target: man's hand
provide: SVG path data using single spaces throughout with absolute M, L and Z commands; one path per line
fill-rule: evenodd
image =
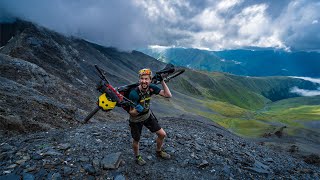
M 156 74 L 155 76 L 156 80 L 161 82 L 163 79 L 162 75 L 160 74 Z
M 135 106 L 136 111 L 139 113 L 141 113 L 144 109 L 144 107 L 139 104 L 140 105 Z

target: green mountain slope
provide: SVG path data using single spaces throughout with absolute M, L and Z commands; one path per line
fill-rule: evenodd
M 208 118 L 238 134 L 251 137 L 258 137 L 268 132 L 272 132 L 283 126 L 287 126 L 288 132 L 296 128 L 304 128 L 305 121 L 320 120 L 318 112 L 319 110 L 319 97 L 298 97 L 298 95 L 290 92 L 290 89 L 295 86 L 304 89 L 317 89 L 318 85 L 308 81 L 287 77 L 245 77 L 222 73 L 211 73 L 191 70 L 187 70 L 181 77 L 171 80 L 175 82 L 169 85 L 178 92 L 182 94 L 187 95 L 189 99 L 185 99 L 184 103 L 178 103 L 178 105 L 187 111 L 195 113 Z M 189 101 L 192 103 L 185 103 Z
M 290 92 L 290 89 L 295 86 L 304 89 L 316 89 L 317 85 L 308 81 L 286 77 L 266 77 L 262 78 L 237 76 L 223 73 L 212 73 L 188 70 L 183 74 L 182 78 L 178 78 L 172 85 L 177 91 L 202 99 L 214 100 L 226 102 L 242 108 L 254 110 L 261 109 L 268 102 L 299 96 Z

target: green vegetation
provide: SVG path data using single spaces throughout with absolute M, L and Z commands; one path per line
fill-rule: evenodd
M 273 127 L 267 123 L 262 122 L 254 119 L 255 111 L 244 109 L 228 103 L 227 102 L 213 101 L 208 102 L 204 102 L 204 104 L 216 113 L 204 112 L 199 109 L 190 110 L 200 115 L 210 119 L 222 126 L 241 136 L 254 137 L 261 136 L 265 132 L 269 131 Z
M 192 71 L 187 71 L 182 77 L 184 78 L 178 78 L 173 84 L 173 88 L 178 91 L 185 94 L 198 98 L 205 98 L 211 100 L 224 101 L 242 108 L 257 110 L 262 108 L 269 100 L 260 94 L 249 89 L 244 85 L 238 82 L 238 80 L 231 76 L 221 73 L 212 73 Z
M 316 96 L 314 97 L 301 97 L 286 99 L 279 101 L 275 102 L 271 104 L 267 107 L 269 111 L 284 110 L 289 108 L 293 108 L 301 106 L 302 104 L 305 105 L 313 106 L 320 105 L 320 96 Z
M 306 128 L 302 123 L 314 120 L 320 120 L 320 106 L 309 106 L 303 105 L 298 107 L 292 108 L 285 110 L 280 110 L 284 108 L 282 107 L 278 109 L 273 109 L 273 111 L 267 111 L 261 112 L 243 109 L 228 103 L 216 101 L 216 102 L 205 103 L 208 107 L 217 113 L 204 112 L 198 109 L 192 111 L 200 115 L 208 118 L 214 121 L 220 125 L 230 130 L 239 135 L 249 137 L 259 137 L 265 133 L 273 132 L 280 127 L 286 125 L 288 128 L 286 133 L 293 134 L 293 129 L 300 128 Z
M 288 125 L 294 127 L 304 127 L 302 123 L 303 122 L 305 122 L 313 120 L 319 120 L 320 122 L 320 96 L 315 96 L 317 97 L 302 97 L 286 99 L 281 101 L 276 102 L 271 104 L 266 107 L 264 112 L 259 113 L 256 117 L 256 119 L 264 121 L 280 122 Z
M 320 121 L 320 96 L 312 97 L 296 97 L 296 95 L 290 92 L 290 88 L 296 86 L 302 88 L 315 88 L 314 84 L 302 80 L 285 77 L 244 77 L 221 73 L 213 73 L 194 71 L 188 71 L 175 81 L 174 89 L 179 92 L 187 95 L 196 101 L 199 105 L 195 106 L 190 104 L 186 105 L 180 104 L 186 111 L 195 113 L 208 118 L 214 121 L 224 127 L 239 135 L 249 137 L 259 137 L 266 133 L 273 133 L 282 126 L 287 126 L 285 132 L 292 135 L 297 132 L 296 129 L 302 128 L 306 128 L 304 123 L 310 121 Z
M 244 117 L 249 111 L 245 109 L 239 107 L 228 103 L 217 101 L 210 101 L 212 102 L 207 102 L 204 104 L 214 111 L 218 112 L 221 115 L 227 117 Z

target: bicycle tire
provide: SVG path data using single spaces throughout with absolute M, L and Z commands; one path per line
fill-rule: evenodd
M 98 106 L 92 111 L 91 111 L 89 115 L 84 119 L 83 124 L 87 123 L 93 116 L 94 115 L 100 110 L 100 107 Z
M 176 77 L 180 75 L 185 72 L 185 69 L 178 69 L 176 70 L 172 73 L 168 75 L 168 76 L 164 78 L 164 81 L 167 82 Z
M 100 68 L 95 64 L 94 66 L 98 72 L 98 76 L 103 80 L 106 81 L 107 84 L 110 84 L 105 75 L 105 71 L 104 70 Z
M 163 80 L 166 82 L 168 82 L 172 79 L 180 75 L 184 72 L 185 72 L 185 69 L 176 69 L 173 73 L 169 73 L 167 76 L 166 74 L 164 78 L 163 76 Z M 159 84 L 162 82 L 155 80 L 157 79 L 153 79 L 152 82 L 154 84 Z

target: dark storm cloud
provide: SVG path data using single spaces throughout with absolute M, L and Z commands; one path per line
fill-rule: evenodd
M 320 7 L 320 1 L 293 1 L 289 3 L 289 4 L 277 20 L 277 27 L 282 30 L 281 37 L 284 43 L 289 45 L 292 49 L 297 50 L 305 50 L 310 51 L 315 50 L 320 51 L 320 15 L 319 11 Z
M 136 48 L 151 45 L 178 46 L 214 49 L 223 49 L 238 48 L 250 46 L 283 48 L 297 50 L 320 50 L 320 25 L 319 27 L 320 16 L 318 11 L 320 4 L 319 0 L 268 0 L 226 0 L 222 1 L 206 0 L 197 1 L 187 0 L 163 1 L 137 0 L 128 1 L 126 0 L 112 1 L 94 0 L 70 0 L 66 1 L 60 0 L 49 1 L 33 0 L 26 1 L 8 0 L 1 0 L 0 5 L 0 19 L 8 19 L 8 17 L 17 17 L 34 22 L 64 34 L 78 36 L 103 45 L 118 47 L 124 49 Z
M 268 5 L 268 7 L 267 11 L 268 15 L 274 19 L 278 17 L 282 12 L 285 8 L 286 9 L 289 3 L 293 1 L 291 0 L 280 0 L 282 1 L 276 0 L 267 0 L 269 1 L 263 0 L 245 0 L 242 7 L 243 9 L 244 7 L 256 4 L 262 4 L 264 3 Z
M 150 35 L 147 27 L 148 21 L 145 17 L 142 10 L 138 8 L 129 1 L 123 1 L 111 0 L 107 1 L 99 0 L 94 1 L 74 0 L 70 0 L 66 1 L 62 0 L 30 0 L 26 1 L 20 0 L 5 0 L 0 2 L 0 7 L 4 10 L 0 12 L 0 20 L 8 19 L 8 17 L 15 17 L 34 22 L 38 24 L 62 33 L 69 35 L 79 36 L 88 40 L 96 42 L 105 45 L 110 46 L 110 45 L 126 49 L 141 46 L 145 46 Z

